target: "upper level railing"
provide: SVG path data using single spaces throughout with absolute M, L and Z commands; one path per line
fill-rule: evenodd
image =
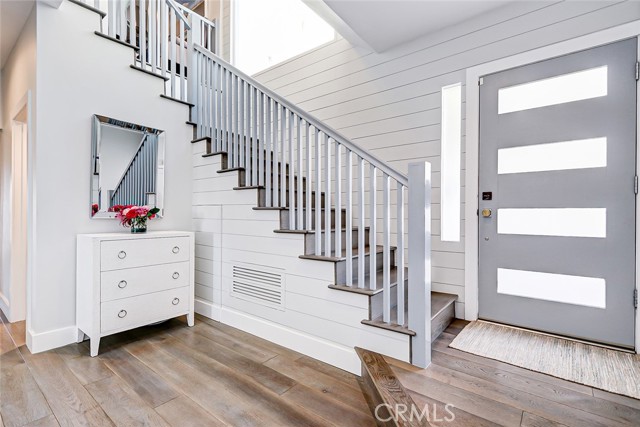
M 405 225 L 409 219 L 405 197 L 409 184 L 408 178 L 324 123 L 272 91 L 224 60 L 196 44 L 195 79 L 197 85 L 192 118 L 197 125 L 197 135 L 211 137 L 213 152 L 227 152 L 228 168 L 244 168 L 245 186 L 261 187 L 263 194 L 262 206 L 288 209 L 288 229 L 316 233 L 314 255 L 328 259 L 347 258 L 345 282 L 336 285 L 383 293 L 382 322 L 402 326 L 407 325 L 405 292 L 407 236 Z M 413 281 L 409 276 L 409 296 L 415 293 L 415 301 L 423 301 L 421 309 L 414 307 L 413 318 L 419 320 L 423 340 L 430 340 L 430 328 L 424 332 L 425 323 L 430 324 L 430 313 L 425 311 L 425 285 L 430 290 L 430 279 L 427 286 L 425 271 L 430 275 L 430 254 L 423 241 L 411 253 L 415 265 L 426 262 L 429 266 L 415 271 Z M 423 190 L 423 198 L 414 197 L 421 205 L 413 206 L 409 203 L 409 209 L 423 214 L 429 209 L 430 174 L 423 174 L 427 181 L 416 183 L 416 187 Z M 430 219 L 428 224 L 417 225 L 416 218 L 411 222 L 417 230 L 409 230 L 409 234 L 416 232 L 429 241 Z M 381 245 L 382 258 L 374 256 Z M 395 245 L 395 259 L 392 259 L 392 245 Z M 371 256 L 366 254 L 368 245 Z
M 211 52 L 217 52 L 217 40 L 214 22 L 210 21 L 173 0 L 79 0 L 106 13 L 104 32 L 111 37 L 116 38 L 139 48 L 139 52 L 136 57 L 136 65 L 145 70 L 159 75 L 167 79 L 166 95 L 185 101 L 191 102 L 194 96 L 189 92 L 194 89 L 188 83 L 188 69 L 194 59 L 194 43 Z

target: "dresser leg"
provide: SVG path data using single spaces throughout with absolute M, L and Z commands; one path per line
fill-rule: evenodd
M 91 357 L 94 357 L 98 355 L 100 340 L 100 338 L 91 338 L 90 341 L 90 353 Z
M 81 343 L 84 339 L 85 335 L 79 328 L 77 331 L 77 343 Z
M 194 313 L 191 313 L 187 315 L 187 322 L 189 327 L 195 326 L 194 325 Z

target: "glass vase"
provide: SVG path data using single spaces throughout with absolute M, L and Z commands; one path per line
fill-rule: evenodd
M 147 230 L 147 226 L 146 221 L 139 221 L 133 220 L 131 226 L 131 233 L 145 233 Z

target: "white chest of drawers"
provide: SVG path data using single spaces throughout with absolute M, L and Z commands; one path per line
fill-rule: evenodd
M 77 271 L 76 316 L 79 343 L 87 334 L 91 341 L 91 356 L 97 356 L 101 337 L 186 314 L 189 326 L 194 325 L 194 236 L 192 232 L 171 232 L 165 231 L 140 234 L 123 233 L 85 234 L 77 236 Z

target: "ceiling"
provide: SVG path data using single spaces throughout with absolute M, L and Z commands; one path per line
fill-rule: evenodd
M 2 69 L 20 33 L 26 22 L 34 4 L 34 0 L 0 0 L 0 69 Z
M 340 27 L 335 25 L 336 18 L 343 22 L 343 31 L 345 26 L 362 41 L 377 52 L 381 52 L 424 35 L 464 21 L 514 1 L 512 0 L 324 0 L 325 8 L 311 7 L 337 29 L 346 39 L 351 39 L 348 34 L 344 34 Z

